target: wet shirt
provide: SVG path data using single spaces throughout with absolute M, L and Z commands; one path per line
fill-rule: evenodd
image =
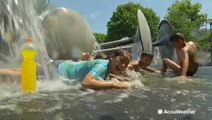
M 106 78 L 108 75 L 107 71 L 109 60 L 96 59 L 96 60 L 83 61 L 81 62 L 65 61 L 59 64 L 57 68 L 57 73 L 59 78 L 73 80 L 77 80 L 82 81 L 87 74 L 89 73 L 93 75 L 97 80 L 101 80 L 106 79 Z

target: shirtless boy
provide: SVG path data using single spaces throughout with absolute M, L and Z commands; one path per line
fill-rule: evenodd
M 140 60 L 136 61 L 131 61 L 129 65 L 128 64 L 128 69 L 137 71 L 137 72 L 141 70 L 141 69 L 151 72 L 157 73 L 161 73 L 160 71 L 150 67 L 149 66 L 151 63 L 153 58 L 153 54 L 151 52 L 145 51 L 143 52 L 142 53 L 140 57 Z
M 171 60 L 167 58 L 166 57 L 163 61 L 162 71 L 163 73 L 166 72 L 167 67 L 168 67 L 174 71 L 177 76 L 193 76 L 196 72 L 198 69 L 198 63 L 195 62 L 195 55 L 197 51 L 197 47 L 195 43 L 191 41 L 187 42 L 186 41 L 183 34 L 179 33 L 177 33 L 170 37 L 170 42 L 172 46 L 172 47 L 176 49 L 176 53 L 178 58 L 178 63 L 176 63 Z

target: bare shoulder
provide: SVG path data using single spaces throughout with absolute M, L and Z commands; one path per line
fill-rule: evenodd
M 190 54 L 194 54 L 197 50 L 197 46 L 193 41 L 189 41 L 186 46 L 187 46 L 187 50 L 188 50 Z
M 180 49 L 179 53 L 180 57 L 182 55 L 184 55 L 189 53 L 189 47 L 185 47 L 181 49 Z
M 188 43 L 187 41 L 187 45 L 190 47 L 198 48 L 197 47 L 196 43 L 192 42 L 194 41 L 189 41 Z
M 196 45 L 195 42 L 191 41 L 188 41 L 187 43 Z

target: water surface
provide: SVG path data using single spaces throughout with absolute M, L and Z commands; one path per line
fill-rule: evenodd
M 210 120 L 212 117 L 212 84 L 211 80 L 212 76 L 211 72 L 212 67 L 201 67 L 195 76 L 185 81 L 181 81 L 177 78 L 163 78 L 162 76 L 153 74 L 146 74 L 141 75 L 137 73 L 131 73 L 131 78 L 135 80 L 131 83 L 134 84 L 134 88 L 127 90 L 101 90 L 97 91 L 89 90 L 83 90 L 79 89 L 79 86 L 73 86 L 65 84 L 58 80 L 56 81 L 38 81 L 38 88 L 36 94 L 26 95 L 22 94 L 18 85 L 14 82 L 8 83 L 1 83 L 0 88 L 1 97 L 0 98 L 0 118 L 7 120 L 39 120 L 104 120 L 171 120 Z M 164 114 L 158 115 L 158 109 L 167 110 L 192 110 L 196 111 L 195 114 L 182 114 L 172 115 Z

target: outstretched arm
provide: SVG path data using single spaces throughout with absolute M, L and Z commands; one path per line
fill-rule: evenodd
M 137 60 L 135 61 L 130 62 L 130 63 L 127 67 L 128 70 L 134 70 L 138 72 L 140 68 L 138 64 L 139 64 Z
M 3 75 L 9 75 L 20 76 L 21 74 L 21 70 L 18 68 L 13 68 L 11 69 L 0 69 L 0 74 Z
M 141 68 L 144 70 L 155 73 L 159 73 L 160 75 L 161 71 L 155 69 L 150 67 L 145 67 L 147 68 Z
M 21 76 L 21 68 L 3 68 L 1 69 L 0 70 L 0 75 L 10 75 L 17 76 Z M 37 68 L 42 68 L 42 66 L 40 64 L 36 63 Z
M 108 89 L 110 88 L 123 89 L 129 88 L 129 85 L 125 83 L 121 82 L 117 82 L 116 80 L 116 82 L 112 81 L 100 81 L 96 80 L 94 76 L 93 75 L 89 73 L 89 74 L 86 75 L 82 82 L 82 86 L 86 88 L 95 89 Z

